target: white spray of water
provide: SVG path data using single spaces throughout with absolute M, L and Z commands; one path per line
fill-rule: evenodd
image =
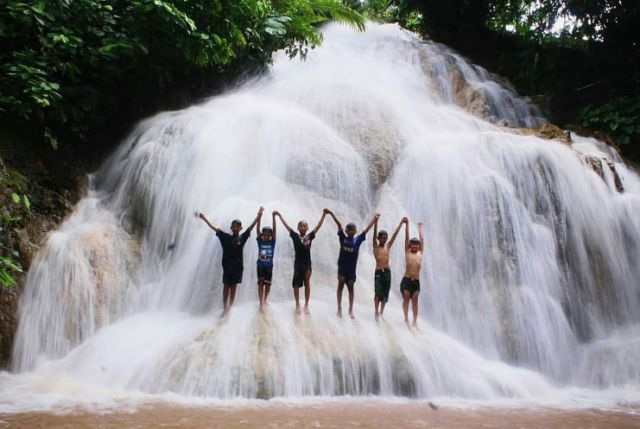
M 163 113 L 140 124 L 92 180 L 89 194 L 39 253 L 29 273 L 13 357 L 13 371 L 70 380 L 78 386 L 220 398 L 296 397 L 314 395 L 450 396 L 481 399 L 522 398 L 547 394 L 560 386 L 606 387 L 625 384 L 640 386 L 639 342 L 640 296 L 640 179 L 597 142 L 574 136 L 574 146 L 515 134 L 494 124 L 529 126 L 543 122 L 537 109 L 446 48 L 421 41 L 396 27 L 372 25 L 362 35 L 333 25 L 325 30 L 326 43 L 303 63 L 277 56 L 271 75 L 245 85 L 231 93 L 178 112 Z M 426 249 L 422 273 L 420 332 L 408 331 L 402 322 L 398 285 L 403 271 L 402 238 L 392 254 L 393 288 L 384 323 L 373 322 L 373 262 L 368 238 L 361 251 L 356 288 L 356 321 L 335 318 L 336 228 L 327 220 L 313 245 L 312 316 L 294 316 L 291 285 L 293 248 L 284 228 L 279 226 L 271 304 L 265 316 L 257 312 L 254 239 L 245 248 L 245 278 L 229 318 L 217 319 L 221 308 L 221 249 L 213 233 L 192 215 L 199 209 L 224 227 L 237 216 L 248 225 L 259 205 L 280 210 L 291 224 L 305 218 L 312 226 L 324 207 L 331 207 L 343 221 L 354 221 L 362 228 L 374 210 L 382 212 L 381 227 L 391 230 L 404 215 L 426 224 Z M 604 180 L 590 168 L 579 152 L 606 158 Z M 618 193 L 610 166 L 615 168 L 626 191 Z M 459 106 L 484 114 L 490 121 L 475 116 Z

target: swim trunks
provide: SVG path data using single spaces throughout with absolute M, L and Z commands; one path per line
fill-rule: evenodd
M 400 292 L 404 297 L 404 290 L 408 291 L 411 298 L 415 293 L 420 291 L 420 283 L 419 279 L 415 279 L 406 277 L 403 277 L 400 287 Z
M 271 284 L 273 267 L 265 266 L 261 266 L 259 262 L 258 261 L 257 268 L 257 275 L 258 281 L 262 281 L 267 284 Z
M 292 287 L 296 288 L 300 288 L 304 285 L 304 281 L 306 277 L 306 272 L 312 270 L 311 264 L 298 263 L 294 263 L 294 270 L 292 282 Z
M 381 269 L 375 271 L 375 295 L 381 302 L 385 303 L 388 301 L 389 293 L 391 285 L 391 272 L 389 268 Z

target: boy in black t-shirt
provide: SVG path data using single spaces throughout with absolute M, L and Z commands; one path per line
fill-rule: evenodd
M 304 310 L 305 314 L 309 314 L 310 284 L 310 280 L 312 269 L 310 250 L 312 242 L 325 219 L 328 209 L 324 209 L 321 217 L 314 229 L 307 235 L 308 224 L 305 220 L 298 221 L 298 228 L 299 234 L 293 231 L 278 211 L 273 212 L 275 223 L 275 216 L 279 216 L 285 228 L 289 231 L 294 247 L 295 256 L 294 261 L 294 270 L 292 283 L 296 305 L 296 314 L 300 314 L 299 290 L 304 284 L 305 292 L 305 301 Z
M 223 316 L 227 314 L 235 299 L 236 289 L 237 284 L 242 283 L 243 269 L 243 249 L 246 242 L 250 235 L 251 231 L 256 224 L 264 209 L 261 206 L 256 217 L 244 233 L 240 234 L 242 227 L 241 221 L 237 219 L 232 221 L 231 226 L 231 234 L 224 232 L 217 226 L 212 223 L 203 213 L 199 213 L 198 217 L 204 221 L 208 226 L 216 232 L 216 235 L 219 239 L 223 249 L 222 263 L 223 273 Z

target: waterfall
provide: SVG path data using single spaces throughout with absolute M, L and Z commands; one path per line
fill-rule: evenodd
M 325 43 L 302 62 L 277 54 L 270 73 L 185 110 L 162 113 L 141 123 L 92 177 L 87 195 L 40 250 L 28 274 L 12 361 L 12 372 L 65 379 L 69 383 L 156 394 L 232 398 L 367 395 L 415 397 L 448 396 L 479 399 L 526 398 L 573 386 L 595 390 L 628 385 L 640 392 L 640 178 L 611 150 L 596 140 L 575 136 L 571 145 L 522 134 L 509 127 L 531 127 L 545 123 L 538 109 L 492 76 L 445 47 L 422 40 L 396 26 L 371 24 L 363 34 L 333 24 L 325 28 Z M 248 225 L 261 204 L 267 209 L 262 224 L 271 225 L 271 210 L 279 210 L 292 226 L 304 218 L 312 227 L 327 206 L 342 220 L 363 228 L 374 211 L 381 211 L 380 227 L 391 231 L 404 215 L 410 217 L 413 236 L 416 222 L 425 222 L 425 249 L 421 277 L 419 331 L 407 330 L 401 318 L 399 284 L 404 268 L 403 237 L 391 249 L 392 291 L 383 322 L 373 320 L 373 278 L 372 233 L 362 247 L 355 290 L 355 320 L 335 317 L 337 230 L 327 219 L 312 246 L 311 315 L 295 316 L 292 295 L 293 247 L 285 229 L 278 224 L 273 287 L 267 313 L 258 313 L 255 262 L 257 251 L 254 232 L 244 249 L 245 277 L 229 317 L 219 319 L 222 303 L 221 249 L 216 237 L 193 213 L 201 210 L 225 230 L 235 217 Z

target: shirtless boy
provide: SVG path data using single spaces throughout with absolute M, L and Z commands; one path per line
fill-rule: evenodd
M 406 266 L 405 273 L 400 286 L 400 290 L 403 297 L 403 310 L 405 323 L 409 326 L 408 314 L 409 302 L 412 304 L 413 322 L 411 326 L 417 327 L 418 305 L 418 299 L 420 291 L 420 282 L 419 280 L 423 254 L 424 242 L 423 223 L 418 223 L 419 235 L 419 239 L 414 237 L 409 240 L 409 226 L 407 220 L 405 231 L 405 262 Z
M 373 239 L 373 254 L 376 261 L 375 278 L 375 293 L 374 297 L 375 311 L 375 320 L 377 321 L 383 314 L 386 303 L 388 299 L 391 283 L 391 273 L 389 265 L 389 260 L 390 250 L 397 236 L 402 225 L 408 223 L 408 219 L 405 217 L 400 222 L 394 231 L 390 240 L 387 242 L 388 236 L 386 231 L 382 230 L 378 232 L 378 218 L 374 225 L 374 235 L 377 239 Z
M 324 209 L 321 217 L 314 229 L 307 235 L 308 223 L 304 220 L 299 221 L 297 226 L 298 234 L 291 228 L 278 211 L 273 211 L 274 221 L 277 215 L 287 230 L 288 230 L 294 246 L 295 257 L 294 258 L 294 270 L 292 282 L 296 304 L 296 314 L 300 314 L 299 290 L 304 284 L 305 300 L 304 310 L 305 314 L 309 314 L 310 284 L 310 279 L 312 272 L 311 256 L 310 251 L 312 242 L 323 223 L 328 209 Z
M 347 285 L 349 300 L 349 316 L 354 319 L 353 309 L 354 295 L 354 286 L 356 279 L 356 268 L 360 245 L 366 239 L 366 235 L 379 217 L 380 213 L 375 213 L 370 222 L 360 235 L 355 236 L 357 229 L 354 223 L 348 223 L 344 231 L 342 225 L 332 211 L 328 210 L 325 212 L 332 217 L 338 228 L 338 234 L 340 242 L 340 252 L 338 261 L 337 316 L 342 318 L 342 310 L 341 305 L 344 286 Z
M 225 232 L 215 225 L 202 213 L 198 213 L 198 217 L 204 221 L 208 226 L 216 232 L 216 235 L 219 239 L 223 249 L 222 263 L 223 273 L 223 310 L 222 317 L 227 314 L 235 299 L 237 284 L 242 283 L 243 271 L 243 250 L 246 242 L 250 235 L 251 231 L 256 224 L 264 209 L 261 206 L 256 217 L 247 229 L 241 235 L 242 225 L 240 220 L 236 219 L 232 221 L 230 228 L 231 234 Z

